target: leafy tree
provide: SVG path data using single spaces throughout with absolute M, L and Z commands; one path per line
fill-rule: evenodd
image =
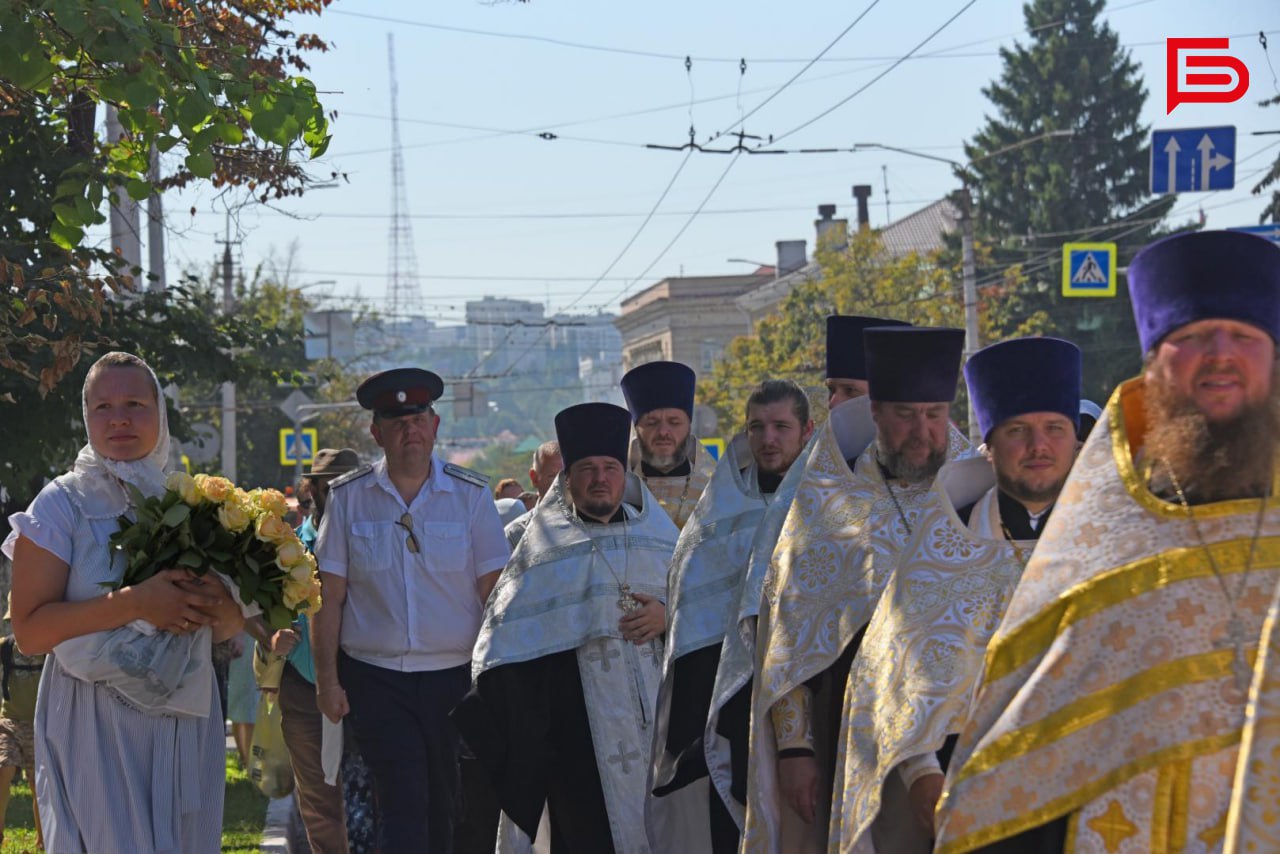
M 300 193 L 308 180 L 293 152 L 299 145 L 313 158 L 328 145 L 328 123 L 312 82 L 295 73 L 306 69 L 303 53 L 326 47 L 318 38 L 284 29 L 284 15 L 320 13 L 329 0 L 15 0 L 0 5 L 0 174 L 7 176 L 0 203 L 0 256 L 6 263 L 0 281 L 0 364 L 45 395 L 80 365 L 80 355 L 112 345 L 103 330 L 119 328 L 112 318 L 123 306 L 110 297 L 132 289 L 128 276 L 95 276 L 95 263 L 114 271 L 110 254 L 83 245 L 85 228 L 104 221 L 103 200 L 118 189 L 139 200 L 154 189 L 147 177 L 152 149 L 181 160 L 178 169 L 158 182 L 159 190 L 205 179 L 220 187 L 242 187 L 264 199 Z M 97 133 L 98 105 L 114 107 L 124 131 L 120 140 L 108 141 Z
M 979 283 L 1001 278 L 1005 269 L 1019 264 L 1027 277 L 1026 285 L 1006 294 L 1000 310 L 1011 322 L 1039 314 L 1052 320 L 1046 331 L 1075 341 L 1085 351 L 1086 395 L 1105 396 L 1117 382 L 1136 372 L 1141 355 L 1124 286 L 1113 299 L 1074 299 L 1061 297 L 1061 244 L 1073 240 L 1121 241 L 1120 265 L 1155 234 L 1175 199 L 1171 196 L 1152 201 L 1147 197 L 1148 129 L 1139 122 L 1146 92 L 1135 62 L 1106 23 L 1099 20 L 1105 0 L 1032 0 L 1023 6 L 1028 42 L 1001 51 L 1004 67 L 1001 77 L 983 90 L 996 110 L 966 147 L 972 183 L 978 194 L 977 223 L 979 234 L 992 245 L 994 265 L 979 270 Z
M 820 245 L 816 257 L 821 276 L 795 286 L 776 311 L 757 324 L 753 335 L 735 338 L 727 349 L 725 358 L 717 362 L 709 378 L 698 384 L 699 400 L 715 410 L 725 436 L 742 427 L 746 399 L 755 385 L 766 378 L 790 378 L 806 388 L 815 403 L 827 399 L 822 385 L 825 369 L 825 317 L 830 314 L 866 315 L 905 320 L 923 326 L 963 326 L 963 305 L 959 295 L 960 269 L 947 263 L 942 252 L 926 259 L 914 254 L 896 258 L 887 256 L 876 232 L 852 232 L 846 250 Z M 1021 327 L 1003 326 L 1003 319 L 983 314 L 982 322 L 990 337 L 1003 334 L 1030 334 L 1044 327 L 1043 316 L 1020 319 Z M 986 289 L 993 303 L 1001 290 L 1018 286 L 1015 277 Z M 825 406 L 813 406 L 814 416 L 823 417 Z M 956 414 L 965 411 L 962 397 Z

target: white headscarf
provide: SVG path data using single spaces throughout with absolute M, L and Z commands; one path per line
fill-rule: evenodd
M 139 359 L 139 366 L 146 369 L 154 386 L 158 411 L 158 436 L 156 444 L 146 456 L 134 461 L 113 460 L 103 456 L 88 443 L 79 451 L 72 470 L 63 480 L 63 484 L 77 499 L 84 514 L 93 517 L 119 516 L 129 508 L 128 495 L 121 482 L 131 483 L 147 496 L 159 495 L 164 492 L 166 474 L 164 470 L 169 458 L 170 446 L 166 402 L 158 380 L 151 368 Z M 82 415 L 87 433 L 90 414 L 88 410 L 87 385 L 95 372 L 92 367 L 82 390 Z M 99 362 L 113 355 L 108 353 Z M 99 370 L 111 370 L 114 366 Z

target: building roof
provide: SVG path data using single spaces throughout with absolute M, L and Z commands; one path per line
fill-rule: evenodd
M 913 252 L 924 255 L 946 248 L 944 236 L 956 232 L 960 212 L 949 198 L 943 198 L 903 218 L 888 225 L 878 234 L 891 257 L 902 257 Z

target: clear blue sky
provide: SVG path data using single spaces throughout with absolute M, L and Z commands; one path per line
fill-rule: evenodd
M 584 295 L 631 239 L 683 160 L 683 153 L 646 150 L 643 143 L 682 144 L 693 122 L 700 141 L 732 124 L 786 82 L 866 8 L 870 0 L 779 3 L 756 0 L 660 0 L 607 4 L 594 0 L 534 0 L 529 4 L 441 1 L 337 0 L 323 16 L 299 22 L 331 42 L 331 52 L 314 56 L 310 75 L 338 113 L 332 145 L 313 173 L 345 172 L 350 182 L 277 206 L 307 220 L 252 205 L 233 224 L 241 262 L 249 269 L 297 241 L 295 284 L 335 280 L 313 292 L 381 299 L 385 293 L 390 203 L 390 138 L 387 33 L 394 33 L 405 168 L 422 294 L 430 316 L 443 323 L 461 320 L 464 301 L 488 293 L 550 302 L 553 308 L 616 309 L 619 298 L 665 276 L 746 272 L 750 267 L 726 259 L 773 260 L 775 240 L 812 237 L 817 204 L 833 201 L 852 219 L 851 184 L 872 183 L 872 224 L 886 223 L 883 165 L 887 170 L 891 218 L 899 218 L 956 188 L 948 165 L 886 152 L 740 157 L 726 176 L 727 155 L 693 155 L 653 218 L 607 277 Z M 1264 202 L 1248 192 L 1280 148 L 1280 136 L 1249 136 L 1251 130 L 1280 130 L 1280 107 L 1260 109 L 1256 102 L 1279 91 L 1256 32 L 1271 31 L 1270 61 L 1280 72 L 1280 3 L 1273 0 L 1114 0 L 1106 17 L 1141 66 L 1149 94 L 1144 120 L 1155 128 L 1234 124 L 1240 129 L 1236 191 L 1182 196 L 1179 220 L 1204 207 L 1210 228 L 1256 223 Z M 978 0 L 919 52 L 938 55 L 905 61 L 843 106 L 781 143 L 788 148 L 879 142 L 955 158 L 991 108 L 980 89 L 1001 73 L 997 47 L 1026 39 L 1019 1 Z M 882 0 L 828 54 L 745 123 L 749 133 L 781 135 L 848 97 L 960 10 L 967 0 Z M 1250 68 L 1252 84 L 1246 99 L 1233 105 L 1185 105 L 1165 116 L 1165 37 L 1242 35 L 1231 46 Z M 170 280 L 188 268 L 208 269 L 223 228 L 223 203 L 208 189 L 166 199 L 174 230 L 168 251 Z M 443 29 L 463 28 L 669 56 L 664 58 Z M 700 215 L 664 256 L 658 256 L 723 174 L 723 181 Z M 498 133 L 427 124 L 431 122 L 527 133 Z M 532 134 L 545 129 L 563 138 L 546 142 Z

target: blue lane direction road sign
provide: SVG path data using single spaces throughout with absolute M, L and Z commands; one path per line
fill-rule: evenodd
M 291 428 L 281 428 L 279 432 L 280 464 L 284 466 L 298 465 L 300 457 L 302 463 L 310 464 L 314 461 L 314 457 L 317 441 L 317 430 L 313 428 L 304 428 L 300 433 L 301 442 L 298 441 L 299 435 Z
M 1232 227 L 1227 230 L 1244 232 L 1254 234 L 1265 238 L 1280 245 L 1280 223 L 1273 223 L 1266 225 L 1247 226 L 1241 227 Z
M 1063 246 L 1062 294 L 1067 297 L 1113 297 L 1116 293 L 1116 243 L 1068 243 Z
M 1152 132 L 1150 187 L 1155 194 L 1228 190 L 1234 187 L 1236 147 L 1236 129 L 1233 125 L 1169 130 L 1157 130 Z

